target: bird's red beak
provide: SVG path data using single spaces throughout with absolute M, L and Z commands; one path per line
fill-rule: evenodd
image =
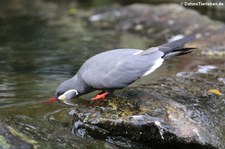
M 50 98 L 45 101 L 45 103 L 49 104 L 54 102 L 58 100 L 59 99 L 52 97 L 54 98 Z

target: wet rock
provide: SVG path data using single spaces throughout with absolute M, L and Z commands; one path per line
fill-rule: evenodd
M 37 148 L 38 146 L 37 142 L 29 138 L 17 130 L 11 127 L 4 124 L 0 123 L 0 148 L 3 149 L 30 149 Z
M 109 28 L 114 29 L 120 31 L 129 31 L 135 33 L 141 34 L 147 36 L 156 40 L 156 41 L 165 37 L 164 41 L 176 35 L 188 35 L 197 34 L 200 38 L 189 45 L 202 49 L 202 55 L 212 56 L 215 57 L 220 56 L 220 57 L 224 56 L 225 46 L 224 42 L 225 38 L 225 27 L 224 23 L 217 21 L 212 20 L 206 16 L 201 15 L 197 12 L 195 10 L 187 9 L 177 4 L 171 4 L 152 6 L 153 5 L 135 4 L 134 5 L 123 7 L 102 12 L 89 17 L 89 21 L 91 25 L 100 28 Z
M 74 120 L 73 132 L 77 135 L 84 137 L 92 137 L 100 139 L 104 139 L 108 141 L 117 138 L 115 144 L 127 147 L 130 146 L 141 146 L 157 148 L 182 148 L 224 148 L 224 98 L 225 85 L 218 79 L 224 77 L 225 67 L 218 68 L 211 66 L 199 66 L 199 70 L 195 72 L 187 72 L 179 73 L 175 78 L 166 78 L 161 80 L 156 83 L 141 86 L 137 88 L 128 88 L 121 91 L 117 91 L 113 96 L 109 97 L 107 101 L 92 103 L 88 105 L 84 102 L 78 104 L 80 106 L 70 111 L 70 115 L 72 115 Z M 220 95 L 216 95 L 207 91 L 212 88 L 216 88 L 224 93 Z
M 27 118 L 23 119 L 22 116 L 11 117 L 11 119 L 7 118 L 3 118 L 0 125 L 0 149 L 30 149 L 28 148 L 37 149 L 47 149 L 64 148 L 68 149 L 83 148 L 94 148 L 97 146 L 100 148 L 113 149 L 118 149 L 115 145 L 99 140 L 90 139 L 86 138 L 76 137 L 70 132 L 71 126 L 71 120 L 68 114 L 69 111 L 66 109 L 55 110 L 53 113 L 48 113 L 45 118 L 39 121 L 30 119 L 29 121 Z M 68 117 L 68 121 L 66 120 Z

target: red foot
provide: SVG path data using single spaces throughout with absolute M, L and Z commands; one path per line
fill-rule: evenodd
M 104 100 L 104 98 L 110 93 L 108 92 L 102 92 L 104 93 L 97 94 L 96 97 L 90 99 L 93 101 L 102 100 Z

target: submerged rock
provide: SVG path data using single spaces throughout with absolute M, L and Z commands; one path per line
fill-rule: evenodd
M 36 141 L 29 138 L 25 135 L 17 130 L 11 127 L 4 124 L 0 123 L 0 148 L 3 149 L 34 149 L 38 147 L 38 143 Z
M 161 148 L 192 148 L 224 148 L 224 95 L 216 95 L 206 91 L 212 88 L 216 88 L 221 91 L 225 90 L 224 84 L 217 79 L 223 77 L 224 77 L 225 67 L 222 68 L 215 68 L 208 72 L 191 72 L 190 75 L 185 75 L 188 73 L 181 73 L 176 77 L 163 79 L 157 83 L 131 88 L 116 92 L 113 96 L 109 97 L 107 101 L 103 101 L 89 104 L 85 103 L 79 103 L 79 107 L 71 110 L 70 115 L 72 115 L 74 120 L 73 132 L 77 135 L 84 137 L 91 137 L 104 139 L 110 142 L 110 140 L 117 139 L 112 143 L 126 147 L 133 146 L 139 146 Z M 204 66 L 200 66 L 199 69 L 203 69 Z

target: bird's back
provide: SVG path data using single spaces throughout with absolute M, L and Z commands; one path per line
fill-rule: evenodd
M 147 55 L 139 55 L 138 53 L 142 52 L 142 50 L 132 49 L 116 49 L 118 50 L 113 50 L 101 53 L 92 57 L 85 62 L 79 70 L 77 75 L 86 83 L 94 88 L 98 89 L 107 88 L 122 88 L 128 85 L 142 76 L 145 72 L 149 70 L 152 65 L 154 65 L 155 61 L 163 55 L 162 52 L 158 51 L 154 53 Z

